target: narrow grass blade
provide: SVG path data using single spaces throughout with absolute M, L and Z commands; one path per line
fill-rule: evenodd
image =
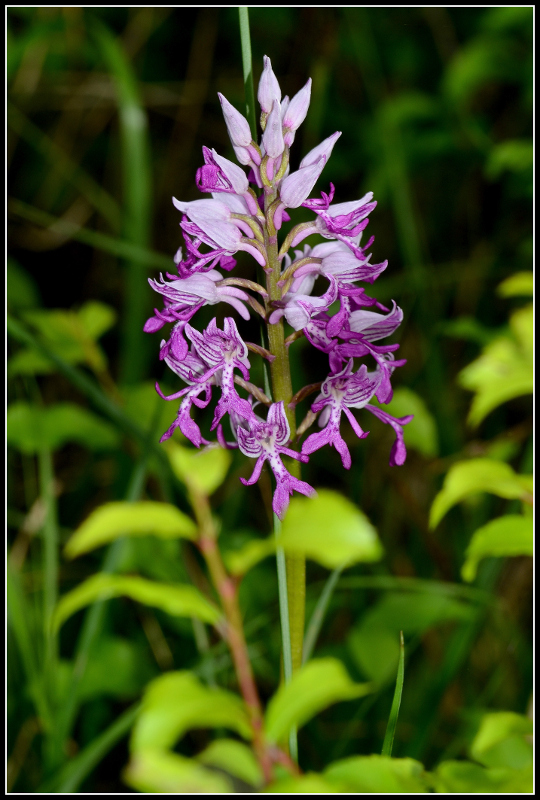
M 400 652 L 395 691 L 385 736 L 382 749 L 382 755 L 391 756 L 392 752 L 394 737 L 397 724 L 402 694 L 404 679 L 404 642 L 403 633 L 401 630 L 400 635 Z
M 141 705 L 137 703 L 129 708 L 119 717 L 103 732 L 99 735 L 83 750 L 73 758 L 69 762 L 50 783 L 42 787 L 41 791 L 67 794 L 76 792 L 83 782 L 104 757 L 129 731 L 133 725 Z
M 155 252 L 123 239 L 119 239 L 80 227 L 75 223 L 55 217 L 42 210 L 29 205 L 16 198 L 10 198 L 8 202 L 8 213 L 22 218 L 42 227 L 53 228 L 57 233 L 81 242 L 104 252 L 138 263 L 147 267 L 151 266 L 161 269 L 170 270 L 173 264 L 172 258 L 163 254 Z
M 257 140 L 257 130 L 255 110 L 254 87 L 252 65 L 252 59 L 248 7 L 238 7 L 239 17 L 244 83 L 246 108 L 246 116 L 250 125 L 253 138 Z
M 71 732 L 79 706 L 79 695 L 78 690 L 90 656 L 91 651 L 104 624 L 106 607 L 106 601 L 97 601 L 89 608 L 85 616 L 77 644 L 68 698 L 61 708 L 57 721 L 57 746 L 62 747 L 65 740 Z M 126 496 L 127 502 L 136 502 L 140 497 L 144 487 L 144 481 L 160 415 L 161 400 L 158 396 L 155 411 L 150 429 L 146 437 L 143 451 L 133 470 Z M 126 545 L 125 540 L 120 539 L 109 545 L 102 567 L 102 573 L 114 573 L 122 559 Z
M 343 567 L 337 567 L 331 574 L 326 582 L 322 592 L 318 600 L 307 628 L 304 640 L 302 663 L 305 663 L 310 659 L 322 626 L 329 602 L 335 587 L 343 570 Z
M 116 85 L 120 127 L 123 188 L 123 234 L 131 244 L 147 249 L 150 239 L 151 189 L 151 163 L 146 112 L 141 99 L 136 77 L 129 59 L 118 39 L 103 24 L 95 22 L 94 35 L 108 69 Z M 150 304 L 146 271 L 139 262 L 131 261 L 126 264 L 126 295 L 121 364 L 121 378 L 125 384 L 134 384 L 144 376 L 150 355 L 149 338 L 144 334 L 143 327 Z
M 29 144 L 43 156 L 61 170 L 63 178 L 66 182 L 70 182 L 93 207 L 103 215 L 115 233 L 120 227 L 120 209 L 116 200 L 58 145 L 16 107 L 8 101 L 8 125 L 15 131 Z
M 44 691 L 44 687 L 38 665 L 38 655 L 36 651 L 33 627 L 31 623 L 32 615 L 23 590 L 18 572 L 13 569 L 8 560 L 7 579 L 7 606 L 8 620 L 14 634 L 20 654 L 30 693 L 44 729 L 51 728 L 51 718 L 48 700 Z

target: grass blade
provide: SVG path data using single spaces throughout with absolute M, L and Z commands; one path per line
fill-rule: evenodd
M 325 584 L 322 592 L 317 602 L 305 634 L 303 650 L 303 663 L 305 663 L 310 659 L 322 625 L 330 599 L 344 567 L 337 567 L 330 575 Z
M 123 233 L 129 243 L 147 249 L 150 239 L 151 191 L 151 162 L 148 138 L 148 124 L 146 112 L 141 99 L 136 77 L 126 53 L 116 37 L 103 25 L 96 22 L 94 29 L 95 37 L 103 57 L 116 85 L 121 137 L 121 150 L 123 181 Z M 124 318 L 125 322 L 121 360 L 121 378 L 123 383 L 132 384 L 140 380 L 145 374 L 150 355 L 149 338 L 144 334 L 143 327 L 150 303 L 145 271 L 139 261 L 129 261 L 126 265 L 126 297 Z
M 16 198 L 10 198 L 8 204 L 8 214 L 18 216 L 39 226 L 54 228 L 55 232 L 116 256 L 121 257 L 145 266 L 153 266 L 160 269 L 170 270 L 173 265 L 173 261 L 171 257 L 131 243 L 124 239 L 119 239 L 81 227 L 70 221 L 55 217 Z
M 42 787 L 42 791 L 67 794 L 76 792 L 82 783 L 110 750 L 128 733 L 135 720 L 141 705 L 137 703 L 129 708 L 119 717 L 103 732 L 99 735 L 83 750 L 72 759 L 47 786 Z
M 61 168 L 64 180 L 69 181 L 94 208 L 102 214 L 114 232 L 120 228 L 120 209 L 115 199 L 98 183 L 52 139 L 26 117 L 16 106 L 8 101 L 8 125 L 15 131 L 30 145 L 47 159 L 55 164 L 57 168 Z
M 400 652 L 395 691 L 382 749 L 382 755 L 391 757 L 394 738 L 399 712 L 401 701 L 404 679 L 404 642 L 403 633 L 401 630 L 400 635 Z
M 253 138 L 257 140 L 257 128 L 255 110 L 254 85 L 253 78 L 252 59 L 248 7 L 238 7 L 239 17 L 244 83 L 246 108 L 246 114 L 252 133 Z

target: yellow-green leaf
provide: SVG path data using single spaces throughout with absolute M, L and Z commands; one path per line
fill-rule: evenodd
M 282 525 L 282 530 L 277 542 L 290 555 L 303 555 L 314 560 L 331 569 L 344 565 L 349 565 L 358 562 L 369 562 L 379 560 L 383 551 L 375 529 L 364 514 L 351 502 L 338 493 L 328 490 L 320 490 L 315 498 L 293 497 Z
M 238 550 L 224 552 L 224 559 L 228 569 L 234 575 L 243 575 L 263 559 L 275 552 L 275 540 L 272 538 L 254 539 L 248 542 Z
M 336 702 L 362 697 L 372 691 L 372 684 L 357 684 L 352 681 L 339 660 L 329 657 L 321 659 L 315 659 L 302 666 L 293 676 L 287 685 L 283 684 L 269 702 L 265 719 L 265 728 L 268 739 L 273 742 L 279 742 L 293 726 L 300 727 L 319 712 Z
M 141 710 L 133 730 L 131 741 L 131 751 L 135 754 L 150 748 L 171 748 L 189 730 L 195 728 L 216 728 L 224 727 L 233 730 L 246 739 L 251 739 L 252 730 L 243 701 L 237 696 L 223 689 L 206 687 L 192 672 L 183 671 L 166 673 L 149 684 L 143 698 Z
M 157 793 L 167 795 L 182 794 L 190 796 L 198 793 L 211 795 L 219 793 L 233 793 L 233 788 L 229 781 L 223 776 L 207 769 L 193 760 L 169 751 L 156 749 L 147 749 L 133 755 L 122 775 L 124 782 L 141 793 Z
M 508 499 L 526 499 L 532 494 L 532 476 L 524 475 L 518 475 L 509 465 L 497 460 L 481 458 L 456 463 L 451 467 L 445 478 L 442 490 L 437 494 L 431 508 L 429 524 L 432 529 L 437 525 L 451 507 L 473 494 L 484 492 L 490 493 Z
M 191 539 L 196 537 L 197 529 L 194 522 L 173 505 L 151 501 L 140 501 L 135 503 L 123 502 L 112 502 L 99 507 L 80 525 L 66 545 L 65 553 L 68 558 L 73 558 L 112 541 L 122 536 L 138 536 L 153 535 L 166 539 L 181 537 Z
M 422 397 L 406 387 L 400 387 L 394 391 L 392 401 L 383 408 L 397 418 L 410 414 L 414 414 L 414 419 L 403 428 L 404 440 L 407 448 L 411 447 L 427 457 L 432 457 L 438 455 L 438 437 L 436 425 L 434 418 L 427 407 Z
M 533 750 L 530 738 L 533 731 L 533 721 L 528 717 L 512 712 L 493 712 L 485 715 L 470 748 L 470 754 L 472 758 L 488 767 L 503 767 L 521 770 L 532 764 L 533 756 Z
M 462 568 L 462 576 L 464 580 L 471 581 L 475 579 L 478 563 L 485 557 L 503 557 L 533 554 L 533 518 L 520 515 L 506 515 L 493 520 L 476 530 L 466 551 L 466 560 Z
M 20 401 L 11 404 L 8 408 L 7 417 L 7 442 L 27 454 L 34 454 L 45 448 L 55 451 L 69 442 L 76 443 L 96 451 L 116 448 L 119 441 L 119 435 L 115 428 L 107 422 L 83 407 L 70 403 L 61 403 L 45 407 Z
M 177 477 L 190 488 L 207 495 L 211 495 L 224 481 L 231 462 L 231 455 L 226 449 L 216 446 L 212 446 L 201 449 L 196 449 L 184 447 L 169 439 L 165 446 L 166 452 L 168 453 L 172 468 Z
M 171 585 L 152 581 L 139 577 L 99 573 L 85 581 L 61 598 L 54 612 L 53 625 L 56 630 L 73 614 L 82 608 L 96 601 L 122 596 L 128 597 L 143 604 L 158 608 L 174 616 L 195 617 L 209 623 L 215 623 L 220 617 L 220 611 L 211 603 L 194 587 L 187 585 Z
M 263 774 L 252 749 L 243 743 L 230 739 L 216 739 L 202 753 L 197 756 L 197 760 L 204 764 L 218 768 L 257 788 L 263 781 Z
M 332 764 L 323 773 L 325 778 L 331 783 L 340 787 L 342 793 L 363 794 L 383 794 L 424 793 L 428 791 L 426 778 L 422 764 L 410 758 L 397 759 L 380 755 L 373 755 L 347 758 Z
M 529 767 L 522 770 L 516 770 L 501 768 L 487 769 L 477 764 L 465 761 L 442 761 L 431 775 L 435 792 L 447 794 L 451 793 L 468 795 L 473 793 L 484 794 L 500 793 L 505 794 L 532 793 L 533 789 L 532 776 L 532 769 Z
M 299 776 L 288 776 L 281 779 L 270 784 L 262 790 L 263 793 L 280 794 L 294 794 L 298 793 L 315 794 L 321 794 L 340 793 L 340 789 L 331 783 L 322 776 L 316 773 L 309 773 Z
M 533 271 L 527 272 L 518 272 L 504 280 L 497 288 L 498 294 L 503 297 L 520 296 L 533 296 L 534 286 Z

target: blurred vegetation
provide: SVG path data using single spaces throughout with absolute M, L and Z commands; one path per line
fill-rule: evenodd
M 503 560 L 481 550 L 475 582 L 464 584 L 461 572 L 472 537 L 496 517 L 521 514 L 520 496 L 482 488 L 450 508 L 433 530 L 429 510 L 450 468 L 470 459 L 491 459 L 521 478 L 532 472 L 532 417 L 528 383 L 479 409 L 483 369 L 529 363 L 527 322 L 520 311 L 531 284 L 497 293 L 501 281 L 532 269 L 532 8 L 297 8 L 275 7 L 250 10 L 255 81 L 268 54 L 285 94 L 293 94 L 312 76 L 312 106 L 292 148 L 293 168 L 307 151 L 336 129 L 344 131 L 319 184 L 335 183 L 338 203 L 374 190 L 378 205 L 370 220 L 375 261 L 390 260 L 373 293 L 382 303 L 395 299 L 406 314 L 398 336 L 407 365 L 396 373 L 392 413 L 417 415 L 405 432 L 409 451 L 405 467 L 387 466 L 393 432 L 377 425 L 361 443 L 349 432 L 353 466 L 345 473 L 335 449 L 316 452 L 302 474 L 314 487 L 335 489 L 353 501 L 376 527 L 385 551 L 383 561 L 352 566 L 335 584 L 316 646 L 316 655 L 340 658 L 355 681 L 376 680 L 375 694 L 325 710 L 298 734 L 302 768 L 321 772 L 332 759 L 380 752 L 391 706 L 402 630 L 406 641 L 405 682 L 392 755 L 419 759 L 428 767 L 469 754 L 486 711 L 528 712 L 532 680 L 531 611 L 532 566 L 527 555 Z M 96 8 L 10 7 L 7 16 L 9 214 L 8 521 L 10 580 L 8 727 L 9 789 L 17 792 L 56 791 L 123 792 L 120 770 L 128 761 L 127 740 L 141 692 L 149 679 L 173 668 L 194 670 L 201 680 L 234 689 L 234 674 L 226 647 L 207 627 L 125 599 L 98 603 L 68 619 L 57 640 L 44 627 L 60 597 L 100 569 L 169 582 L 201 580 L 199 559 L 188 541 L 138 536 L 70 562 L 59 554 L 71 534 L 98 506 L 115 501 L 167 501 L 187 511 L 186 492 L 158 441 L 176 410 L 156 397 L 152 383 L 177 390 L 158 358 L 159 339 L 141 332 L 154 300 L 145 278 L 170 268 L 181 239 L 171 198 L 196 199 L 195 175 L 203 144 L 232 155 L 216 92 L 220 91 L 241 111 L 244 105 L 237 8 Z M 279 679 L 279 615 L 274 561 L 266 558 L 245 575 L 240 592 L 249 650 L 263 697 L 270 697 Z M 269 476 L 254 488 L 239 486 L 251 466 L 236 452 L 226 478 L 212 497 L 224 549 L 233 552 L 271 529 Z M 322 379 L 327 359 L 301 340 L 291 347 L 294 389 Z M 308 619 L 319 598 L 328 570 L 308 563 Z M 192 756 L 212 741 L 209 732 L 194 729 L 182 741 L 179 753 Z M 438 776 L 438 791 L 460 791 L 461 772 L 450 763 Z M 248 277 L 252 266 L 247 256 L 237 269 Z

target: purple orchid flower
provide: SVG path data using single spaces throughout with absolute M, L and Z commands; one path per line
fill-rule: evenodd
M 350 407 L 361 408 L 365 406 L 374 395 L 381 379 L 379 372 L 369 374 L 364 364 L 357 373 L 353 373 L 353 359 L 351 359 L 342 371 L 327 378 L 322 385 L 321 393 L 312 405 L 312 409 L 314 413 L 322 411 L 319 421 L 320 426 L 326 425 L 321 432 L 310 435 L 303 444 L 302 454 L 310 454 L 327 444 L 335 447 L 340 454 L 343 465 L 346 469 L 350 469 L 352 463 L 350 453 L 347 446 L 340 433 L 341 413 L 345 413 L 358 437 L 365 439 L 369 432 L 363 431 L 350 411 Z
M 222 279 L 222 275 L 216 270 L 210 270 L 204 274 L 194 274 L 182 279 L 175 279 L 169 282 L 160 275 L 160 281 L 148 279 L 152 288 L 163 296 L 165 301 L 165 308 L 162 312 L 154 308 L 154 316 L 147 320 L 144 327 L 145 332 L 155 332 L 168 322 L 189 321 L 198 310 L 204 305 L 214 305 L 220 302 L 225 302 L 233 306 L 244 319 L 249 319 L 250 314 L 244 303 L 250 298 L 243 290 L 230 286 L 215 286 Z
M 290 428 L 285 413 L 283 402 L 273 404 L 269 409 L 266 422 L 254 415 L 248 430 L 238 426 L 237 433 L 239 448 L 244 455 L 257 459 L 253 472 L 249 480 L 241 478 L 244 485 L 253 485 L 259 478 L 264 462 L 268 461 L 276 479 L 276 488 L 274 493 L 272 506 L 274 511 L 280 519 L 284 518 L 293 490 L 308 496 L 315 496 L 315 491 L 309 484 L 294 477 L 286 469 L 281 459 L 282 454 L 303 462 L 309 461 L 306 455 L 295 452 L 286 446 L 290 438 Z
M 207 408 L 215 388 L 220 390 L 211 425 L 221 447 L 236 447 L 257 461 L 247 486 L 257 481 L 266 460 L 276 476 L 273 509 L 282 519 L 294 490 L 309 496 L 315 492 L 308 484 L 290 475 L 282 461 L 283 454 L 304 462 L 325 443 L 338 449 L 344 467 L 351 468 L 351 455 L 339 428 L 344 413 L 359 438 L 367 437 L 351 411 L 364 408 L 396 431 L 389 463 L 402 465 L 406 456 L 402 429 L 413 417 L 395 418 L 369 401 L 389 402 L 392 396 L 391 376 L 406 360 L 394 357 L 399 345 L 380 342 L 398 329 L 404 315 L 394 302 L 390 310 L 367 294 L 361 283 L 372 284 L 387 267 L 387 261 L 372 264 L 368 251 L 374 237 L 363 243 L 362 234 L 376 205 L 371 191 L 355 202 L 334 203 L 335 186 L 314 199 L 309 197 L 341 134 L 337 131 L 315 147 L 301 160 L 298 170 L 290 171 L 289 150 L 310 106 L 311 79 L 291 98 L 283 97 L 269 58 L 265 56 L 258 90 L 263 136 L 257 143 L 247 120 L 219 93 L 225 123 L 240 167 L 208 147 L 203 147 L 204 164 L 196 171 L 197 188 L 213 196 L 190 202 L 172 201 L 182 215 L 180 224 L 186 244 L 174 257 L 178 275 L 167 274 L 149 283 L 163 298 L 163 307 L 145 322 L 144 331 L 154 332 L 171 323 L 170 338 L 161 342 L 160 357 L 186 385 L 165 399 L 181 401 L 177 417 L 161 440 L 169 438 L 177 427 L 197 447 L 208 443 L 191 414 L 192 407 Z M 310 344 L 329 356 L 329 372 L 311 411 L 318 414 L 320 431 L 307 437 L 300 454 L 292 450 L 284 402 L 272 402 L 267 393 L 249 382 L 248 345 L 243 341 L 232 317 L 225 317 L 222 330 L 215 319 L 200 333 L 191 323 L 198 309 L 224 301 L 246 321 L 249 317 L 248 305 L 271 326 L 283 318 L 296 332 L 286 338 L 287 346 L 303 333 Z M 251 254 L 267 275 L 266 288 L 244 276 L 222 278 L 237 265 L 234 256 L 241 251 Z M 294 226 L 280 247 L 277 234 L 291 209 L 301 206 L 313 212 L 313 219 Z M 295 251 L 293 262 L 288 251 L 314 233 L 329 241 Z M 235 441 L 227 443 L 221 421 L 228 414 Z M 250 343 L 249 349 L 272 361 L 275 351 Z M 355 360 L 369 356 L 377 367 L 370 373 L 365 365 L 354 367 Z M 294 405 L 306 397 L 312 387 L 304 387 L 293 397 Z M 254 412 L 258 404 L 269 406 L 266 421 Z M 317 294 L 319 277 L 326 279 L 322 293 Z M 247 393 L 247 400 L 238 394 L 238 385 Z M 249 296 L 255 290 L 260 299 Z
M 344 468 L 349 469 L 352 463 L 349 450 L 340 433 L 341 413 L 345 413 L 354 431 L 359 438 L 366 438 L 369 432 L 364 432 L 351 412 L 349 408 L 366 408 L 384 422 L 391 424 L 396 432 L 396 441 L 392 449 L 390 460 L 392 466 L 404 463 L 406 456 L 402 427 L 413 419 L 412 415 L 397 419 L 377 407 L 369 405 L 369 401 L 375 396 L 382 379 L 380 369 L 373 373 L 368 373 L 366 365 L 362 365 L 357 373 L 353 373 L 353 358 L 348 363 L 342 371 L 328 377 L 321 387 L 321 393 L 311 407 L 313 412 L 323 411 L 318 421 L 320 426 L 325 426 L 321 432 L 310 435 L 303 444 L 302 454 L 310 454 L 327 444 L 335 447 L 340 454 Z
M 175 429 L 179 428 L 185 437 L 197 447 L 209 443 L 202 435 L 199 427 L 191 417 L 190 413 L 193 404 L 200 408 L 206 407 L 211 399 L 211 386 L 215 384 L 215 379 L 213 375 L 206 379 L 202 379 L 207 371 L 207 366 L 193 351 L 178 359 L 169 351 L 163 358 L 171 370 L 189 385 L 173 395 L 165 396 L 156 382 L 156 390 L 163 399 L 168 400 L 183 398 L 176 418 L 170 427 L 161 437 L 160 442 L 165 441 L 171 437 Z M 166 341 L 161 341 L 162 353 L 166 347 Z M 203 400 L 198 396 L 204 393 Z
M 275 304 L 279 307 L 273 311 L 268 319 L 272 325 L 284 316 L 289 324 L 296 330 L 300 330 L 306 327 L 313 316 L 328 309 L 337 298 L 338 294 L 338 285 L 333 275 L 327 275 L 330 284 L 326 292 L 321 297 L 311 295 L 317 275 L 309 274 L 294 283 L 290 291 L 284 296 L 283 300 Z
M 185 331 L 199 357 L 208 365 L 208 371 L 199 379 L 202 381 L 217 375 L 216 381 L 220 385 L 222 393 L 214 414 L 211 430 L 215 429 L 224 415 L 234 410 L 239 416 L 250 419 L 253 413 L 250 403 L 239 396 L 234 385 L 234 370 L 239 368 L 245 380 L 249 380 L 249 369 L 250 365 L 247 355 L 247 347 L 239 334 L 233 318 L 227 317 L 224 321 L 224 329 L 220 331 L 214 318 L 202 334 L 187 324 Z

